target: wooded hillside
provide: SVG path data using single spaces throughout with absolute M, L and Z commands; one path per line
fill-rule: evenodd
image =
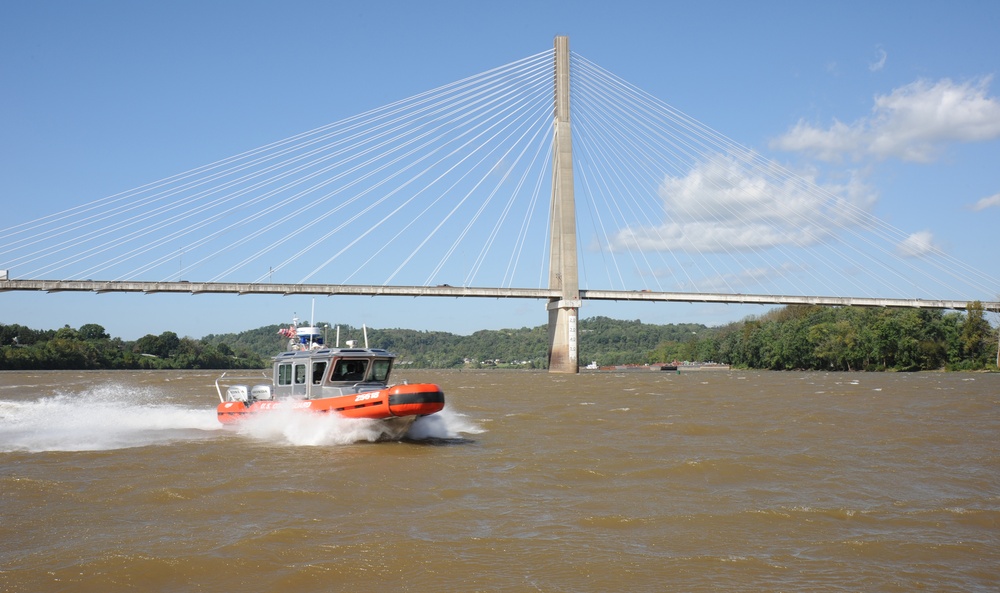
M 799 306 L 777 308 L 764 315 L 713 328 L 698 324 L 657 325 L 600 316 L 579 321 L 580 366 L 595 362 L 601 366 L 686 361 L 712 361 L 741 367 L 780 370 L 955 370 L 996 369 L 997 337 L 981 306 L 975 303 L 968 313 L 912 309 L 875 309 Z M 101 325 L 87 324 L 77 329 L 39 330 L 17 325 L 0 325 L 0 369 L 94 369 L 265 368 L 270 357 L 284 349 L 288 342 L 277 332 L 287 325 L 276 324 L 232 334 L 211 334 L 199 339 L 180 337 L 169 331 L 131 341 L 110 337 Z M 418 368 L 498 367 L 547 368 L 547 326 L 543 326 L 479 331 L 466 336 L 434 331 L 368 328 L 369 345 L 397 353 L 399 363 Z M 363 329 L 340 326 L 341 346 L 350 338 L 363 345 Z M 326 329 L 328 342 L 333 345 L 336 328 Z

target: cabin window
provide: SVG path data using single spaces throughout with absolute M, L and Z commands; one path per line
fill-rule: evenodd
M 317 385 L 321 383 L 324 375 L 327 364 L 327 361 L 321 362 L 314 362 L 312 366 L 312 384 Z
M 391 365 L 391 361 L 386 359 L 379 359 L 374 361 L 373 365 L 372 378 L 374 381 L 387 382 Z
M 361 359 L 339 359 L 335 365 L 331 377 L 331 381 L 352 381 L 359 382 L 365 379 L 367 369 L 368 361 Z
M 299 364 L 295 366 L 295 384 L 300 385 L 306 383 L 306 364 Z
M 292 364 L 280 364 L 278 368 L 278 385 L 290 385 L 292 376 L 291 368 Z

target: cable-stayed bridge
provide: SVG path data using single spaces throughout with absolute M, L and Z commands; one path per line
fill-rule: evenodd
M 334 123 L 115 195 L 0 230 L 0 290 L 338 295 L 349 294 L 543 299 L 549 303 L 550 369 L 576 372 L 576 317 L 584 300 L 613 300 L 965 308 L 973 299 L 996 309 L 999 281 L 874 216 L 872 199 L 850 183 L 831 184 L 810 173 L 794 172 L 684 114 L 570 50 L 566 38 L 556 38 L 555 48 Z

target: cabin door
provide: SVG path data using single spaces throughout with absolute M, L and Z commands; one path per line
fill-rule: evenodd
M 303 361 L 301 362 L 295 362 L 293 366 L 293 380 L 292 393 L 293 397 L 298 397 L 305 398 L 307 394 L 307 375 L 308 361 Z

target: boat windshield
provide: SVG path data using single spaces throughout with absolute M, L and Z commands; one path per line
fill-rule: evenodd
M 391 368 L 391 360 L 387 359 L 377 359 L 373 361 L 372 380 L 385 383 L 388 382 L 389 373 Z
M 336 363 L 331 374 L 330 380 L 339 382 L 350 381 L 360 382 L 365 379 L 366 374 L 369 361 L 364 359 L 339 359 Z
M 329 379 L 333 382 L 358 382 L 369 381 L 387 383 L 391 368 L 391 359 L 355 359 L 339 359 L 333 365 Z

